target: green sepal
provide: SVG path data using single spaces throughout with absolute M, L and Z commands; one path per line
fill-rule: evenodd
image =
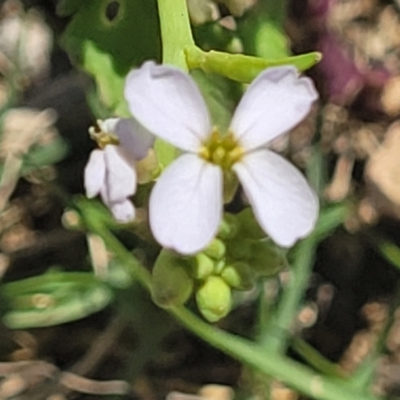
M 286 258 L 283 250 L 279 248 L 270 240 L 266 238 L 264 239 L 242 239 L 228 241 L 227 252 L 230 260 L 237 261 L 241 261 L 249 265 L 252 270 L 258 274 L 264 276 L 273 276 L 286 266 Z
M 233 237 L 237 234 L 238 229 L 238 225 L 236 217 L 234 215 L 227 213 L 225 213 L 219 227 L 218 231 L 217 236 L 222 239 L 229 239 Z
M 283 268 L 287 266 L 287 263 L 285 255 L 285 251 L 275 245 L 270 239 L 266 238 L 258 241 L 249 241 L 248 246 L 249 247 L 251 256 L 246 260 L 253 271 L 262 276 L 273 276 L 280 272 Z
M 235 215 L 229 214 L 225 214 L 225 218 L 229 221 L 229 225 L 234 227 L 233 231 L 237 230 L 234 235 L 230 235 L 225 241 L 227 252 L 227 258 L 233 262 L 241 261 L 249 265 L 253 271 L 263 276 L 270 276 L 274 275 L 286 266 L 286 262 L 285 251 L 274 244 L 271 239 L 267 238 L 257 222 L 251 209 L 247 208 Z
M 184 258 L 172 251 L 163 249 L 160 253 L 155 263 L 152 273 L 152 297 L 154 302 L 159 306 L 165 308 L 183 304 L 188 300 L 192 293 L 193 287 L 193 280 L 190 275 L 191 267 L 190 261 Z
M 197 291 L 196 296 L 197 305 L 202 315 L 210 322 L 216 322 L 228 314 L 231 308 L 231 288 L 220 276 L 210 276 Z
M 248 238 L 255 239 L 263 239 L 266 235 L 259 225 L 255 218 L 254 214 L 251 208 L 249 207 L 239 213 L 235 215 L 237 226 L 237 231 L 236 236 L 248 239 Z

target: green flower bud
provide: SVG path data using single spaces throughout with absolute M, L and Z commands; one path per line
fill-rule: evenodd
M 226 250 L 225 244 L 219 239 L 215 238 L 211 243 L 203 252 L 203 253 L 212 258 L 216 260 L 220 260 L 225 254 Z
M 214 269 L 213 274 L 216 275 L 220 275 L 222 271 L 225 267 L 225 261 L 224 259 L 219 261 L 214 264 Z
M 196 294 L 197 305 L 204 318 L 211 322 L 215 322 L 227 315 L 231 308 L 231 289 L 227 283 L 219 276 L 210 276 L 199 289 Z
M 247 263 L 241 262 L 237 262 L 232 264 L 225 267 L 221 273 L 221 277 L 232 287 L 241 290 L 247 290 L 251 289 L 254 283 L 254 273 Z
M 205 279 L 213 273 L 214 267 L 214 261 L 209 257 L 203 253 L 200 253 L 195 256 L 193 270 L 193 277 L 196 279 L 204 280 Z
M 176 305 L 180 305 L 185 303 L 191 295 L 193 288 L 193 281 L 189 274 L 190 270 L 190 264 L 188 260 L 184 259 L 174 252 L 165 249 L 162 250 L 155 263 L 152 274 L 152 296 L 153 300 L 158 306 L 166 308 Z

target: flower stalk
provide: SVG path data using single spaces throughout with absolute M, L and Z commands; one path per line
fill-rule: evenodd
M 185 54 L 184 49 L 195 46 L 192 34 L 186 0 L 158 0 L 158 9 L 160 24 L 162 43 L 163 54 L 162 57 L 163 64 L 173 65 L 180 68 L 185 71 L 188 71 L 188 67 Z
M 323 376 L 304 366 L 289 359 L 284 355 L 266 352 L 265 348 L 258 344 L 221 330 L 205 322 L 183 306 L 175 306 L 167 309 L 171 315 L 190 331 L 211 345 L 245 364 L 266 375 L 280 380 L 285 384 L 303 393 L 308 396 L 322 400 L 377 400 L 377 398 L 362 391 L 354 388 L 343 380 Z M 100 236 L 104 241 L 108 249 L 122 262 L 128 267 L 132 276 L 149 291 L 151 291 L 151 279 L 150 274 L 140 263 L 97 218 L 90 215 L 90 207 L 85 207 L 83 203 L 79 203 L 78 207 L 84 223 L 91 232 Z

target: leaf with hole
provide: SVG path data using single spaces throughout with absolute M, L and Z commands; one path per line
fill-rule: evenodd
M 71 15 L 72 19 L 63 36 L 63 44 L 75 62 L 81 65 L 85 71 L 94 77 L 101 102 L 108 108 L 110 112 L 120 116 L 129 116 L 123 94 L 125 77 L 130 69 L 141 64 L 148 59 L 160 59 L 160 47 L 156 0 L 93 0 L 89 1 L 63 0 L 57 9 L 61 15 Z

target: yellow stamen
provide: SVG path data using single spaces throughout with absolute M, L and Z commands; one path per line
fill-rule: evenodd
M 202 146 L 199 151 L 199 153 L 198 153 L 200 157 L 206 160 L 209 160 L 210 156 L 210 154 L 209 150 L 206 146 Z
M 212 154 L 212 156 L 211 160 L 216 164 L 220 164 L 225 161 L 224 160 L 226 155 L 226 151 L 225 150 L 222 146 L 218 146 L 214 151 Z
M 232 150 L 230 151 L 229 156 L 233 163 L 240 161 L 244 153 L 243 149 L 241 147 L 237 146 Z
M 233 164 L 237 162 L 242 158 L 244 151 L 239 145 L 233 134 L 229 132 L 225 135 L 221 135 L 219 131 L 215 128 L 214 128 L 208 139 L 199 150 L 198 155 L 207 161 L 220 166 L 223 170 L 230 170 Z
M 120 143 L 118 138 L 115 134 L 107 132 L 101 130 L 101 121 L 98 121 L 98 124 L 89 128 L 89 136 L 96 142 L 100 149 L 104 149 L 107 145 L 111 144 L 113 145 L 117 145 Z

